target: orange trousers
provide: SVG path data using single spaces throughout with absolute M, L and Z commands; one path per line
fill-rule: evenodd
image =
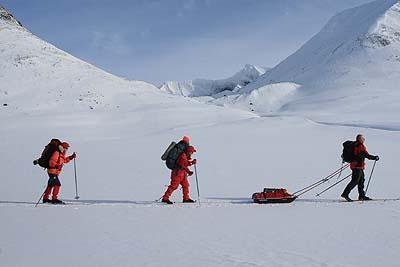
M 186 200 L 190 199 L 189 194 L 189 183 L 187 178 L 187 174 L 185 170 L 173 170 L 171 174 L 171 182 L 166 191 L 162 199 L 165 200 L 169 199 L 169 198 L 176 189 L 181 185 L 183 190 L 183 200 Z

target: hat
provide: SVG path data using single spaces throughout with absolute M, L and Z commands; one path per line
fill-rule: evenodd
M 187 136 L 183 136 L 182 140 L 186 143 L 189 144 L 190 142 L 190 138 Z
M 63 142 L 61 145 L 64 149 L 68 149 L 69 148 L 69 144 L 67 142 Z
M 192 146 L 188 146 L 187 151 L 186 149 L 187 153 L 192 153 L 196 152 L 196 149 Z

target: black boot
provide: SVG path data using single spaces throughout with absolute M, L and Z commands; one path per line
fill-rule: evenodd
M 358 199 L 358 200 L 363 201 L 367 201 L 372 200 L 372 199 L 364 195 L 365 196 L 360 195 Z
M 191 199 L 187 199 L 182 201 L 184 202 L 182 203 L 194 203 L 197 202 Z
M 340 196 L 346 200 L 346 201 L 351 202 L 353 201 L 348 195 L 343 193 L 343 194 Z
M 54 199 L 50 202 L 52 202 L 52 204 L 61 205 L 65 205 L 65 202 L 62 201 L 58 199 Z
M 172 202 L 168 199 L 163 199 L 162 202 L 168 204 L 173 204 L 173 202 Z
M 43 201 L 41 202 L 46 203 L 52 203 L 52 200 L 48 199 L 43 199 Z

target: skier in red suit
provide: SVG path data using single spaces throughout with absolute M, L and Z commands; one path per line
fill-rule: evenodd
M 190 198 L 189 193 L 189 183 L 187 177 L 193 175 L 193 173 L 188 167 L 196 164 L 196 159 L 191 159 L 193 153 L 197 150 L 192 146 L 188 146 L 186 150 L 179 156 L 176 162 L 177 169 L 172 170 L 171 175 L 171 182 L 169 186 L 162 199 L 162 202 L 169 204 L 174 204 L 169 199 L 173 192 L 181 185 L 183 190 L 183 203 L 194 203 L 195 201 Z

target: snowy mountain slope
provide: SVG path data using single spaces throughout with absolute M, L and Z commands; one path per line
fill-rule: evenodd
M 130 82 L 109 74 L 60 50 L 36 37 L 13 20 L 3 19 L 10 16 L 3 8 L 0 23 L 0 70 L 0 103 L 8 105 L 9 109 L 26 110 L 35 109 L 39 110 L 55 108 L 60 109 L 82 108 L 80 109 L 107 108 L 115 107 L 119 104 L 115 100 L 120 96 L 133 98 L 132 95 L 149 91 L 156 93 L 156 88 L 144 82 L 136 81 Z
M 242 89 L 240 93 L 245 94 L 267 85 L 284 82 L 289 82 L 301 85 L 294 96 L 282 110 L 288 112 L 302 114 L 327 120 L 330 114 L 346 114 L 345 122 L 364 123 L 383 121 L 388 124 L 397 124 L 397 119 L 390 114 L 398 114 L 399 110 L 400 92 L 396 86 L 400 81 L 400 62 L 399 58 L 400 50 L 400 2 L 393 0 L 378 0 L 365 5 L 344 11 L 332 18 L 322 30 L 296 52 L 253 83 Z M 322 114 L 326 114 L 325 118 L 321 118 Z
M 12 14 L 8 12 L 5 8 L 0 5 L 0 23 L 4 25 L 10 25 L 8 26 L 19 27 L 17 26 L 23 27 L 21 23 L 17 20 L 16 20 Z
M 160 90 L 176 95 L 191 96 L 191 97 L 208 96 L 212 96 L 220 93 L 226 91 L 236 91 L 248 84 L 252 82 L 265 73 L 267 69 L 262 68 L 247 64 L 244 68 L 229 78 L 219 80 L 215 80 L 197 79 L 190 81 L 183 81 L 179 82 L 175 81 L 169 81 L 160 86 Z
M 95 110 L 107 112 L 117 110 L 136 112 L 148 119 L 142 121 L 150 127 L 154 124 L 163 125 L 167 128 L 178 126 L 182 124 L 180 121 L 182 110 L 174 107 L 198 109 L 199 112 L 192 116 L 192 123 L 213 124 L 217 117 L 219 122 L 222 116 L 228 120 L 233 120 L 255 116 L 248 113 L 227 111 L 223 109 L 204 105 L 196 101 L 173 96 L 162 92 L 154 86 L 145 82 L 137 81 L 130 81 L 114 76 L 72 56 L 35 36 L 23 27 L 6 11 L 2 9 L 2 16 L 0 20 L 0 92 L 1 115 L 9 116 L 16 112 L 28 114 L 39 113 L 68 113 L 81 111 L 83 112 Z M 163 124 L 162 117 L 173 116 L 175 124 Z M 94 117 L 101 121 L 101 113 L 93 113 Z M 85 118 L 91 114 L 86 112 Z

